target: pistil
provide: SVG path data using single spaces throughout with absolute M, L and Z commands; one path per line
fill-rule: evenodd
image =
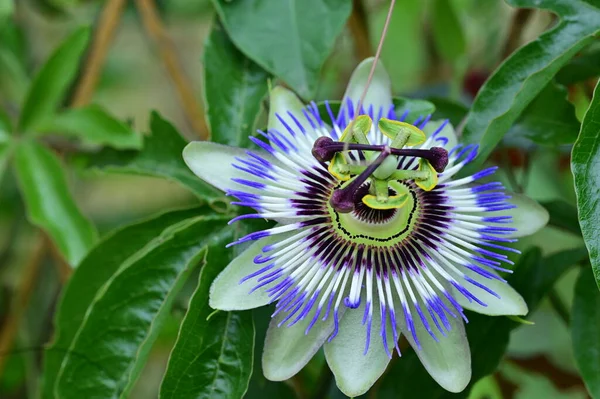
M 378 157 L 357 176 L 345 187 L 340 189 L 334 190 L 330 199 L 331 206 L 339 212 L 344 213 L 348 213 L 353 211 L 355 207 L 355 194 L 362 185 L 384 161 L 391 153 L 391 149 L 388 147 L 384 147 Z

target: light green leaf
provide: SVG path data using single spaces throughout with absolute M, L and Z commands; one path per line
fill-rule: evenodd
M 13 14 L 14 8 L 13 0 L 0 0 L 0 22 L 4 22 L 1 20 Z
M 460 22 L 453 4 L 450 0 L 434 0 L 431 6 L 431 27 L 434 41 L 438 51 L 446 61 L 453 62 L 462 57 L 466 49 L 465 37 Z
M 468 115 L 464 132 L 464 140 L 468 143 L 480 144 L 480 154 L 470 169 L 474 169 L 481 165 L 523 111 L 540 92 L 544 89 L 561 67 L 583 48 L 591 42 L 600 30 L 600 10 L 597 3 L 583 0 L 508 0 L 509 4 L 517 7 L 540 8 L 548 9 L 556 13 L 561 19 L 556 27 L 519 49 L 498 68 L 480 90 Z
M 234 146 L 247 147 L 250 143 L 249 136 L 253 135 L 256 118 L 260 111 L 262 99 L 266 96 L 268 88 L 267 83 L 268 73 L 237 50 L 218 21 L 214 21 L 213 28 L 204 45 L 204 92 L 207 120 L 211 133 L 211 140 L 220 143 Z
M 251 312 L 216 312 L 208 304 L 209 291 L 213 280 L 230 260 L 234 251 L 226 250 L 222 247 L 209 248 L 206 264 L 201 271 L 197 288 L 191 299 L 176 342 L 172 351 L 160 391 L 160 398 L 165 399 L 177 399 L 198 398 L 215 399 L 242 398 L 247 389 L 253 366 L 254 332 L 252 316 Z M 233 240 L 233 234 L 230 234 L 229 241 Z
M 157 113 L 153 112 L 151 116 L 151 134 L 145 137 L 143 149 L 139 151 L 118 151 L 108 148 L 96 154 L 88 156 L 85 160 L 88 167 L 115 173 L 125 173 L 159 177 L 164 178 L 180 183 L 202 199 L 211 200 L 222 198 L 222 194 L 199 179 L 192 173 L 183 160 L 182 153 L 187 143 L 169 122 L 165 120 Z
M 600 288 L 600 242 L 598 238 L 600 234 L 600 82 L 596 87 L 591 105 L 585 115 L 577 141 L 572 150 L 571 167 L 574 178 L 579 218 L 582 234 L 590 256 L 590 260 L 597 282 Z
M 76 266 L 82 258 L 96 241 L 97 233 L 91 222 L 80 212 L 69 191 L 67 179 L 59 159 L 50 151 L 41 145 L 31 141 L 22 141 L 17 146 L 15 152 L 16 170 L 20 188 L 25 200 L 28 216 L 31 222 L 43 229 L 48 233 L 66 259 L 72 266 Z
M 170 227 L 131 257 L 124 261 L 110 278 L 102 285 L 89 305 L 73 339 L 69 344 L 60 369 L 55 387 L 55 395 L 61 398 L 113 397 L 128 398 L 130 390 L 144 365 L 151 347 L 176 295 L 192 271 L 204 256 L 208 246 L 218 243 L 229 233 L 222 228 L 226 226 L 226 218 L 222 216 L 199 216 Z
M 597 288 L 594 276 L 591 269 L 587 268 L 581 272 L 576 285 L 575 292 L 575 297 L 572 312 L 572 340 L 574 353 L 576 362 L 589 393 L 594 398 L 600 398 L 600 293 Z
M 157 240 L 167 228 L 190 218 L 210 213 L 209 207 L 184 210 L 172 211 L 122 228 L 111 233 L 101 240 L 86 256 L 70 278 L 68 285 L 63 291 L 54 322 L 55 331 L 53 340 L 49 348 L 45 350 L 41 395 L 43 399 L 54 398 L 54 389 L 59 369 L 70 345 L 85 317 L 87 309 L 94 300 L 98 292 L 123 264 L 143 255 L 147 246 L 157 246 Z
M 90 28 L 80 28 L 70 35 L 53 53 L 37 74 L 27 94 L 19 122 L 19 131 L 29 133 L 37 129 L 41 123 L 46 122 L 56 111 L 69 87 L 72 83 L 78 71 L 80 60 L 87 46 L 90 35 Z
M 337 37 L 341 32 L 351 11 L 352 3 L 346 0 L 282 0 L 278 1 L 260 0 L 228 1 L 224 0 L 213 0 L 214 6 L 232 41 L 240 51 L 270 73 L 283 80 L 303 98 L 313 98 L 321 68 L 332 49 Z
M 101 107 L 96 105 L 92 105 L 86 107 L 67 110 L 41 123 L 38 128 L 38 135 L 51 134 L 62 135 L 75 138 L 86 144 L 93 145 L 104 145 L 119 149 L 140 149 L 142 142 L 142 138 L 128 126 L 124 123 L 111 116 L 108 112 Z

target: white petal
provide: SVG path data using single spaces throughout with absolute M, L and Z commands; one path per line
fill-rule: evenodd
M 384 115 L 392 104 L 392 100 L 391 83 L 390 78 L 380 59 L 377 63 L 372 80 L 364 100 L 363 105 L 366 110 L 372 105 L 376 113 L 380 108 L 384 108 Z M 361 97 L 367 82 L 369 73 L 374 61 L 373 56 L 361 62 L 354 71 L 351 77 L 345 92 L 342 104 L 345 105 L 349 97 L 352 101 L 355 108 Z
M 472 279 L 494 291 L 501 298 L 499 298 L 480 288 L 462 279 L 459 282 L 481 301 L 487 305 L 485 307 L 479 304 L 474 301 L 470 302 L 466 297 L 453 288 L 453 293 L 459 304 L 465 308 L 479 313 L 493 316 L 500 315 L 526 315 L 528 312 L 528 307 L 521 295 L 507 283 L 494 279 L 489 279 L 467 269 L 463 271 Z M 491 273 L 496 274 L 492 271 L 487 270 Z
M 306 335 L 305 330 L 313 319 L 316 312 L 316 305 L 305 318 L 292 326 L 287 328 L 287 322 L 280 327 L 276 326 L 287 316 L 283 313 L 279 313 L 272 319 L 266 336 L 262 360 L 263 373 L 266 378 L 273 381 L 282 381 L 290 378 L 296 374 L 304 367 L 334 330 L 334 324 L 333 311 L 325 321 L 319 319 Z M 322 311 L 320 318 L 324 316 Z M 295 319 L 291 317 L 290 321 Z
M 462 392 L 471 380 L 471 359 L 470 350 L 462 319 L 459 315 L 455 318 L 447 314 L 448 321 L 451 326 L 450 331 L 445 330 L 446 337 L 442 335 L 436 327 L 428 313 L 422 304 L 422 309 L 429 323 L 439 342 L 434 340 L 424 327 L 415 309 L 411 305 L 411 310 L 417 335 L 420 345 L 420 350 L 413 337 L 412 332 L 408 331 L 405 320 L 402 316 L 397 317 L 400 329 L 415 351 L 421 362 L 428 372 L 437 383 L 445 389 L 451 392 Z M 447 306 L 452 309 L 451 305 L 445 301 Z
M 378 301 L 374 304 L 369 347 L 368 352 L 364 354 L 367 327 L 362 322 L 366 301 L 363 296 L 359 309 L 347 309 L 345 314 L 340 324 L 339 332 L 335 338 L 324 346 L 326 359 L 329 366 L 334 375 L 338 387 L 346 396 L 353 397 L 361 395 L 368 391 L 384 372 L 390 360 L 384 349 L 380 333 L 381 321 Z M 388 327 L 387 336 L 388 348 L 391 354 L 394 351 L 392 329 Z
M 252 293 L 249 293 L 255 285 L 256 279 L 248 280 L 240 284 L 241 279 L 255 272 L 268 264 L 258 265 L 254 263 L 254 259 L 257 255 L 262 254 L 262 248 L 285 238 L 281 235 L 277 235 L 258 240 L 233 260 L 215 279 L 210 288 L 209 304 L 212 308 L 226 311 L 251 309 L 269 304 L 270 298 L 264 289 L 258 289 Z
M 238 148 L 205 141 L 196 141 L 188 144 L 183 151 L 183 157 L 185 162 L 192 172 L 206 182 L 223 191 L 244 189 L 244 191 L 250 191 L 246 187 L 231 180 L 233 178 L 238 178 L 255 181 L 257 180 L 250 174 L 236 169 L 232 165 L 236 157 L 247 158 L 245 149 Z M 263 151 L 257 150 L 252 151 L 267 159 L 273 159 L 270 155 Z
M 544 227 L 549 222 L 549 215 L 546 209 L 534 200 L 524 195 L 515 193 L 508 192 L 506 193 L 512 197 L 507 201 L 517 206 L 516 208 L 504 211 L 494 212 L 492 216 L 512 216 L 512 224 L 509 226 L 518 230 L 505 237 L 514 238 L 523 237 L 533 234 Z
M 454 128 L 448 121 L 443 128 L 436 135 L 436 141 L 430 146 L 441 146 L 449 151 L 457 145 L 458 141 L 456 133 Z M 434 121 L 429 121 L 423 129 L 423 131 L 428 138 L 439 129 L 438 128 L 444 124 L 444 120 L 438 120 Z
M 275 86 L 270 92 L 269 96 L 270 104 L 268 119 L 268 130 L 274 129 L 282 133 L 287 134 L 287 130 L 276 115 L 278 115 L 285 120 L 288 125 L 296 130 L 296 126 L 292 118 L 289 117 L 288 112 L 292 113 L 305 127 L 310 126 L 308 121 L 302 111 L 305 106 L 299 98 L 291 91 L 281 86 Z

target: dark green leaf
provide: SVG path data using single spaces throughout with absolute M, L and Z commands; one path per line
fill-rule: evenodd
M 203 257 L 208 246 L 221 242 L 228 233 L 221 230 L 226 226 L 227 218 L 222 216 L 200 216 L 167 228 L 163 233 L 121 264 L 117 270 L 103 285 L 89 305 L 73 339 L 69 345 L 57 377 L 55 393 L 62 398 L 115 397 L 126 398 L 145 362 L 150 349 L 177 293 L 191 272 Z
M 581 272 L 576 285 L 572 314 L 572 337 L 573 349 L 576 362 L 589 393 L 594 398 L 600 398 L 600 296 L 592 270 L 586 268 Z
M 341 32 L 352 9 L 352 2 L 347 0 L 282 0 L 278 1 L 260 0 L 229 1 L 224 0 L 212 0 L 217 12 L 232 41 L 240 51 L 266 70 L 284 81 L 304 98 L 312 98 L 315 92 L 321 68 L 332 49 L 337 37 Z
M 292 399 L 296 397 L 294 390 L 289 385 L 284 382 L 278 382 L 267 380 L 264 376 L 262 370 L 262 356 L 267 330 L 274 310 L 272 306 L 265 306 L 252 310 L 252 312 L 255 328 L 254 365 L 253 372 L 247 392 L 244 398 L 249 399 L 279 398 Z
M 170 356 L 169 363 L 161 386 L 160 395 L 161 399 L 214 398 L 242 398 L 246 392 L 252 370 L 254 343 L 254 331 L 251 312 L 215 312 L 208 304 L 209 291 L 213 280 L 231 260 L 232 251 L 220 248 L 209 249 L 206 264 L 202 269 L 197 288 L 189 304 L 188 310 L 181 326 L 175 346 Z M 233 234 L 228 238 L 233 241 Z
M 431 8 L 432 16 L 431 25 L 433 37 L 437 50 L 442 56 L 445 59 L 452 62 L 457 60 L 465 53 L 466 47 L 465 39 L 463 31 L 455 9 L 450 0 L 434 0 Z
M 85 317 L 86 311 L 91 304 L 98 292 L 122 265 L 136 257 L 150 243 L 156 244 L 155 239 L 161 236 L 166 229 L 173 225 L 196 216 L 210 213 L 210 207 L 175 211 L 169 212 L 138 223 L 127 226 L 108 235 L 94 247 L 82 261 L 71 277 L 67 286 L 63 292 L 54 323 L 55 329 L 53 341 L 45 353 L 44 362 L 44 370 L 42 382 L 42 399 L 54 398 L 54 388 L 59 369 L 67 351 Z
M 77 265 L 94 243 L 97 237 L 96 230 L 90 221 L 83 216 L 70 194 L 66 177 L 59 159 L 50 151 L 41 145 L 31 141 L 21 141 L 15 151 L 15 158 L 17 175 L 21 191 L 24 197 L 30 221 L 46 231 L 53 240 L 68 262 L 73 266 Z
M 432 116 L 432 120 L 448 119 L 455 128 L 458 127 L 468 113 L 468 108 L 461 103 L 453 101 L 449 99 L 445 98 L 434 97 L 426 99 L 433 104 L 435 108 L 435 111 Z
M 600 46 L 595 46 L 594 48 L 588 49 L 582 54 L 577 56 L 561 69 L 556 76 L 557 82 L 564 85 L 569 85 L 590 79 L 595 77 L 600 76 Z
M 1 137 L 0 139 L 0 180 L 1 180 L 9 158 L 11 154 L 12 147 L 12 143 L 7 141 L 4 141 Z
M 468 316 L 469 322 L 466 326 L 471 351 L 473 376 L 469 386 L 461 393 L 453 394 L 446 391 L 433 381 L 419 361 L 414 351 L 410 351 L 392 365 L 392 369 L 387 371 L 379 389 L 379 398 L 412 398 L 417 390 L 422 397 L 434 399 L 445 398 L 459 398 L 468 397 L 471 388 L 479 379 L 495 371 L 507 347 L 511 330 L 520 325 L 506 317 L 492 317 L 469 312 Z M 585 248 L 564 251 L 542 259 L 540 251 L 535 247 L 521 256 L 515 272 L 508 280 L 511 285 L 522 294 L 529 308 L 530 313 L 536 309 L 540 301 L 547 292 L 569 267 L 585 258 Z
M 110 146 L 119 149 L 137 149 L 141 147 L 141 137 L 137 134 L 128 126 L 122 122 L 116 119 L 101 107 L 94 105 L 67 110 L 41 123 L 37 130 L 41 134 L 54 134 L 77 138 L 85 144 Z
M 542 203 L 550 215 L 549 224 L 566 230 L 577 235 L 581 235 L 581 229 L 580 229 L 576 207 L 567 202 L 560 200 L 556 200 L 548 202 Z
M 580 0 L 508 0 L 509 4 L 518 7 L 541 8 L 548 9 L 558 14 L 561 20 L 556 27 L 518 50 L 499 67 L 479 91 L 466 122 L 463 139 L 468 143 L 480 144 L 480 155 L 471 168 L 475 168 L 482 164 L 522 112 L 547 85 L 562 66 L 566 64 L 574 55 L 591 42 L 600 29 L 600 10 L 588 1 Z
M 36 130 L 40 124 L 50 118 L 59 106 L 64 96 L 77 74 L 81 58 L 87 46 L 90 35 L 90 28 L 80 28 L 70 35 L 53 53 L 38 73 L 31 85 L 22 110 L 19 125 L 20 131 L 26 133 Z
M 523 112 L 515 124 L 508 133 L 506 137 L 517 138 L 527 138 L 538 144 L 542 145 L 557 146 L 563 144 L 572 144 L 576 139 L 580 124 L 575 114 L 575 108 L 567 99 L 567 91 L 564 87 L 550 83 Z
M 204 90 L 207 119 L 211 133 L 211 140 L 223 144 L 247 148 L 250 143 L 248 137 L 253 134 L 256 119 L 260 111 L 262 100 L 267 93 L 268 88 L 267 83 L 268 73 L 237 50 L 220 24 L 216 21 L 204 47 Z
M 190 171 L 184 162 L 182 156 L 183 149 L 187 143 L 170 123 L 160 117 L 159 113 L 153 112 L 151 116 L 151 135 L 145 137 L 142 151 L 118 151 L 108 148 L 87 158 L 88 166 L 104 170 L 108 172 L 137 174 L 165 178 L 179 183 L 189 189 L 197 196 L 204 199 L 213 199 L 222 198 L 223 194 L 202 181 Z
M 589 108 L 584 117 L 578 139 L 573 148 L 571 162 L 571 168 L 573 172 L 579 218 L 582 234 L 590 255 L 590 262 L 600 288 L 600 162 L 600 81 L 596 87 L 592 101 Z

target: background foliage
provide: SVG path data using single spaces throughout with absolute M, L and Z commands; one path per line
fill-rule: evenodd
M 254 228 L 246 224 L 226 225 L 238 211 L 221 193 L 198 180 L 184 164 L 180 154 L 188 141 L 202 139 L 238 146 L 250 146 L 249 135 L 266 124 L 268 87 L 282 82 L 307 101 L 339 100 L 353 68 L 376 48 L 389 2 L 382 0 L 172 0 L 168 1 L 0 0 L 0 398 L 9 398 L 229 398 L 341 398 L 321 352 L 293 379 L 277 384 L 263 378 L 259 359 L 271 310 L 214 313 L 207 305 L 210 282 L 236 254 L 223 246 Z M 385 374 L 365 398 L 457 397 L 484 398 L 600 398 L 600 93 L 596 87 L 600 73 L 600 0 L 398 0 L 381 58 L 392 77 L 397 109 L 448 119 L 462 131 L 464 141 L 480 144 L 482 152 L 477 162 L 498 164 L 505 185 L 542 203 L 550 213 L 549 226 L 515 244 L 522 251 L 509 282 L 523 295 L 531 310 L 526 321 L 471 315 L 467 330 L 473 356 L 473 382 L 463 393 L 450 395 L 431 380 L 413 352 L 405 349 L 403 359 L 394 358 Z

